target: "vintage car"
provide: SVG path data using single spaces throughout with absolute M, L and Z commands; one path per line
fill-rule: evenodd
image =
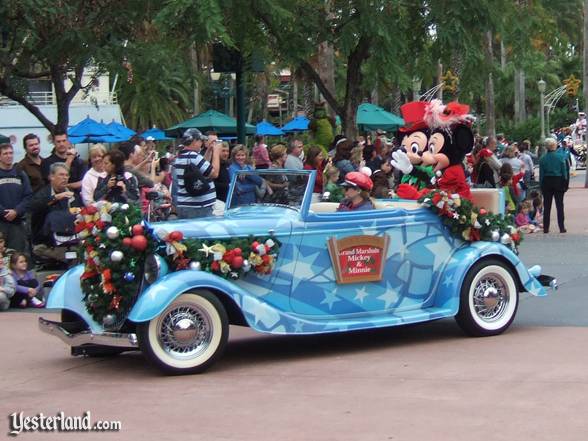
M 164 258 L 156 256 L 146 270 L 133 304 L 126 315 L 113 328 L 97 321 L 88 313 L 81 288 L 82 265 L 72 268 L 57 281 L 48 298 L 48 308 L 62 309 L 62 323 L 39 318 L 40 329 L 70 344 L 73 355 L 101 353 L 109 348 L 113 351 L 139 350 L 166 373 L 176 374 L 201 372 L 217 360 L 226 346 L 230 324 L 247 326 L 261 333 L 294 335 L 342 332 L 402 325 L 454 317 L 466 333 L 475 336 L 497 335 L 506 330 L 515 318 L 521 291 L 544 297 L 548 285 L 554 286 L 555 280 L 541 274 L 541 267 L 526 268 L 511 247 L 496 241 L 467 242 L 453 236 L 436 214 L 414 201 L 377 200 L 375 210 L 337 212 L 338 203 L 320 202 L 312 193 L 315 171 L 261 170 L 247 173 L 271 182 L 285 182 L 282 191 L 257 195 L 257 203 L 239 204 L 233 180 L 224 216 L 163 222 L 151 225 L 154 230 L 181 231 L 184 237 L 215 240 L 254 237 L 270 237 L 279 247 L 272 271 L 250 271 L 239 278 L 224 277 L 198 268 L 170 271 Z M 500 193 L 495 190 L 480 190 L 476 197 L 490 209 L 500 210 Z

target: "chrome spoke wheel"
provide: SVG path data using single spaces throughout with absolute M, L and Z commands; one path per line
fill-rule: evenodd
M 171 356 L 180 359 L 196 356 L 206 350 L 210 344 L 212 337 L 212 324 L 211 319 L 205 309 L 189 304 L 181 304 L 179 305 L 174 305 L 166 310 L 160 317 L 158 323 L 158 337 L 163 349 Z
M 196 373 L 201 372 L 214 363 L 222 353 L 228 339 L 228 318 L 222 302 L 213 294 L 207 291 L 183 293 L 178 297 L 156 317 L 150 321 L 138 324 L 137 329 L 140 347 L 145 356 L 167 373 L 175 374 Z
M 477 263 L 468 271 L 461 289 L 459 311 L 455 318 L 464 331 L 471 335 L 478 336 L 498 335 L 508 328 L 514 319 L 518 305 L 518 292 L 516 280 L 510 268 L 500 260 L 488 259 Z

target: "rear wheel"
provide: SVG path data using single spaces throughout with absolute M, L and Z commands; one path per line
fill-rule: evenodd
M 465 332 L 473 336 L 484 336 L 497 335 L 505 331 L 513 321 L 518 307 L 518 293 L 516 281 L 510 269 L 499 260 L 491 259 L 479 262 L 472 267 L 466 276 L 461 289 L 459 311 L 456 317 L 456 321 Z
M 142 323 L 137 326 L 137 333 L 140 347 L 145 356 L 166 373 L 173 374 L 188 374 L 202 372 L 214 363 L 221 355 L 228 339 L 229 326 L 226 312 L 222 304 L 217 297 L 206 291 L 181 294 L 157 317 L 148 322 Z

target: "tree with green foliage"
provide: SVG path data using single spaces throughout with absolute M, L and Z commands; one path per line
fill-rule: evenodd
M 143 14 L 148 9 L 144 1 L 132 0 L 122 2 L 114 0 L 4 0 L 0 4 L 0 25 L 2 32 L 2 44 L 0 48 L 0 93 L 24 106 L 51 132 L 67 129 L 69 121 L 69 106 L 77 92 L 89 90 L 97 79 L 114 60 L 122 61 L 124 50 L 124 42 L 132 37 Z M 29 98 L 27 80 L 50 78 L 54 88 L 57 111 L 57 121 L 53 121 Z M 91 71 L 90 79 L 83 84 L 83 74 Z

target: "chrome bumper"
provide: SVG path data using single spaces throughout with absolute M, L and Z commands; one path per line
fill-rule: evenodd
M 120 333 L 106 332 L 95 334 L 88 331 L 84 331 L 76 333 L 70 333 L 62 327 L 60 322 L 49 321 L 41 317 L 39 319 L 39 329 L 43 332 L 55 336 L 68 345 L 74 347 L 89 344 L 94 345 L 123 348 L 138 348 L 138 343 L 136 334 L 130 333 Z

